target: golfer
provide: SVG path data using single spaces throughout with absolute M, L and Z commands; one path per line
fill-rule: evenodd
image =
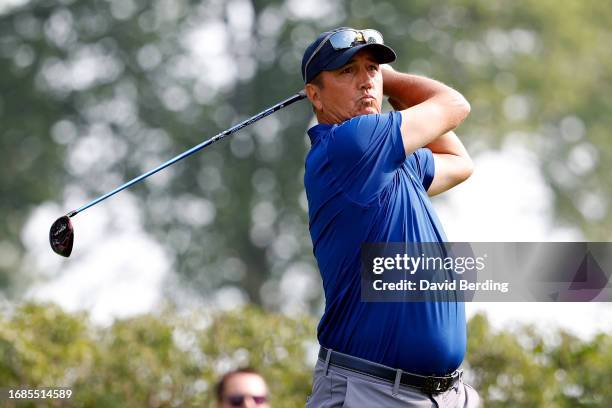
M 388 242 L 439 242 L 447 240 L 429 198 L 443 192 L 467 179 L 472 174 L 472 163 L 466 150 L 453 131 L 470 113 L 470 105 L 460 93 L 441 83 L 428 78 L 397 72 L 387 65 L 396 59 L 396 53 L 384 43 L 380 32 L 342 27 L 319 35 L 304 53 L 301 66 L 306 92 L 319 123 L 309 130 L 311 149 L 306 159 L 304 180 L 309 206 L 309 228 L 325 291 L 326 307 L 318 328 L 320 351 L 314 374 L 312 393 L 306 407 L 390 408 L 399 407 L 475 407 L 480 403 L 477 393 L 463 382 L 459 367 L 463 360 L 466 346 L 466 326 L 464 304 L 459 302 L 361 302 L 360 297 L 360 248 L 363 243 Z M 380 107 L 385 94 L 396 111 L 382 114 Z

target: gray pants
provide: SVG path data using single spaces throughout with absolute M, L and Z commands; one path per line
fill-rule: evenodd
M 331 365 L 326 366 L 325 362 L 319 358 L 316 364 L 314 372 L 312 395 L 307 398 L 306 408 L 378 408 L 405 408 L 409 407 L 426 408 L 471 408 L 480 406 L 480 400 L 476 391 L 460 379 L 449 391 L 431 396 L 422 392 L 416 388 L 402 385 L 396 386 L 390 382 L 363 374 L 358 373 Z

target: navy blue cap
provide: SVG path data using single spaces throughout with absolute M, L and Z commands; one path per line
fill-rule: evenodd
M 350 48 L 339 50 L 335 50 L 329 40 L 323 45 L 308 65 L 307 72 L 304 72 L 305 66 L 312 55 L 319 46 L 330 34 L 344 30 L 350 30 L 361 31 L 348 27 L 340 27 L 333 30 L 321 33 L 314 42 L 307 47 L 302 58 L 301 71 L 304 82 L 307 83 L 316 77 L 321 71 L 334 70 L 344 66 L 356 53 L 365 48 L 367 48 L 371 50 L 378 63 L 389 63 L 396 60 L 396 54 L 394 50 L 383 44 L 370 43 L 358 45 Z

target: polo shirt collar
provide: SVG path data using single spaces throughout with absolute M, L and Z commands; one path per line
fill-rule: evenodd
M 321 136 L 329 132 L 330 129 L 336 125 L 328 124 L 317 124 L 309 129 L 308 132 L 311 141 L 311 145 L 313 145 L 318 142 Z

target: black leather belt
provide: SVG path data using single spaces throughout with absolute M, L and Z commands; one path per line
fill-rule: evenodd
M 387 366 L 327 349 L 321 346 L 318 358 L 324 361 L 328 358 L 328 351 L 330 351 L 329 364 L 335 366 L 388 381 L 392 383 L 396 381 L 398 370 Z M 415 387 L 428 394 L 436 394 L 444 392 L 450 389 L 462 376 L 462 371 L 458 370 L 451 374 L 446 376 L 424 376 L 407 372 L 401 372 L 400 384 Z

